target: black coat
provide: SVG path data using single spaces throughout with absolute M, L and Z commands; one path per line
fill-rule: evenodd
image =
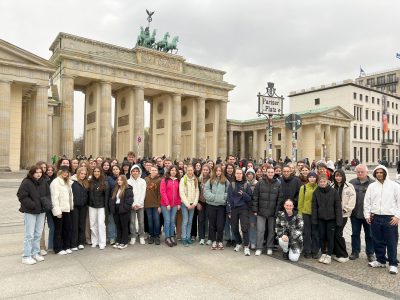
M 289 199 L 293 200 L 295 208 L 297 208 L 298 202 L 298 197 L 300 188 L 302 185 L 302 183 L 300 179 L 294 176 L 292 176 L 287 179 L 283 177 L 280 178 L 283 195 L 282 202 L 279 203 L 280 210 L 282 210 L 283 202 L 284 200 Z
M 116 201 L 116 197 L 114 197 L 110 198 L 109 205 L 110 209 L 110 213 L 114 214 L 117 213 L 119 214 L 130 213 L 131 211 L 134 198 L 132 187 L 128 185 L 129 186 L 125 189 L 124 196 L 124 197 L 120 199 L 119 211 L 116 211 L 116 207 L 115 203 Z
M 100 189 L 100 185 L 98 181 L 94 180 L 91 185 L 89 192 L 89 206 L 95 208 L 101 208 L 105 207 L 108 212 L 108 208 L 106 204 L 108 203 L 109 195 L 109 187 L 107 182 L 105 182 L 105 188 L 101 190 Z
M 369 185 L 375 181 L 368 176 L 366 182 L 362 183 L 360 181 L 357 177 L 349 181 L 354 186 L 356 193 L 356 203 L 355 207 L 352 212 L 352 217 L 355 217 L 359 219 L 364 219 L 364 197 Z
M 263 178 L 256 185 L 253 192 L 252 211 L 263 217 L 269 217 L 276 216 L 277 212 L 279 211 L 278 206 L 279 203 L 283 202 L 283 195 L 282 188 L 281 184 L 279 180 L 274 177 L 270 183 L 267 179 Z
M 74 204 L 74 206 L 81 207 L 87 205 L 88 203 L 89 192 L 83 185 L 76 181 L 74 181 L 71 188 L 72 188 Z
M 24 178 L 18 190 L 17 195 L 19 201 L 21 205 L 19 211 L 24 213 L 37 214 L 44 212 L 42 208 L 40 197 L 51 197 L 50 190 L 49 186 L 44 179 L 37 180 L 29 178 Z
M 318 224 L 318 219 L 325 220 L 336 220 L 336 225 L 341 226 L 343 221 L 342 212 L 341 199 L 338 192 L 329 186 L 323 188 L 319 187 L 315 190 L 313 194 L 312 207 L 312 224 Z

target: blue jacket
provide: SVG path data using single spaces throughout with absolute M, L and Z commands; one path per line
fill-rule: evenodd
M 246 184 L 246 180 L 240 181 L 240 182 L 236 180 L 229 184 L 228 190 L 227 213 L 231 213 L 231 210 L 243 206 L 250 207 L 250 203 L 252 198 L 252 193 L 251 186 L 250 184 Z M 242 191 L 242 194 L 239 193 L 239 191 Z
M 224 184 L 218 181 L 217 182 L 213 182 L 211 183 L 209 179 L 206 183 L 205 188 L 204 194 L 206 201 L 207 204 L 214 206 L 226 206 L 227 196 L 227 189 L 229 182 L 227 179 Z

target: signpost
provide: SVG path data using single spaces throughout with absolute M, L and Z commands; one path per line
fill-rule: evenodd
M 142 141 L 142 140 L 141 136 L 137 136 L 137 153 L 139 153 L 140 144 Z
M 296 131 L 301 127 L 302 123 L 301 118 L 299 115 L 293 114 L 289 114 L 285 119 L 285 127 L 292 131 L 292 161 L 297 161 L 297 150 Z
M 278 96 L 274 87 L 274 83 L 268 82 L 267 90 L 265 94 L 258 93 L 257 98 L 258 96 L 258 110 L 257 112 L 258 116 L 264 115 L 268 120 L 268 125 L 266 129 L 268 137 L 268 155 L 269 159 L 272 159 L 272 117 L 275 115 L 283 115 L 283 96 Z

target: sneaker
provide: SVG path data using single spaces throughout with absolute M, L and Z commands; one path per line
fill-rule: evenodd
M 39 254 L 35 254 L 33 257 L 33 259 L 37 261 L 37 262 L 41 262 L 44 261 L 44 257 Z
M 188 241 L 186 239 L 182 239 L 182 243 L 184 247 L 188 247 L 189 245 Z
M 341 263 L 345 263 L 349 261 L 349 259 L 347 256 L 346 258 L 342 257 L 333 256 L 333 259 Z
M 260 250 L 256 250 L 255 255 L 256 256 L 260 256 L 262 253 L 262 251 Z
M 273 253 L 272 249 L 268 249 L 267 251 L 267 255 L 271 256 Z
M 121 245 L 119 243 L 115 243 L 113 246 L 113 248 L 117 248 Z
M 123 249 L 127 248 L 128 245 L 126 244 L 119 244 L 118 249 Z
M 154 238 L 150 236 L 148 240 L 148 244 L 153 244 L 154 242 Z
M 376 260 L 376 258 L 374 254 L 369 254 L 371 255 L 367 255 L 367 258 L 369 262 L 377 261 Z
M 186 240 L 189 245 L 193 244 L 193 240 L 191 239 L 186 239 Z
M 383 264 L 375 260 L 376 261 L 369 262 L 368 265 L 373 268 L 385 268 L 386 266 L 386 264 Z
M 351 253 L 351 255 L 349 257 L 350 260 L 355 260 L 359 258 L 359 253 L 353 252 L 355 253 Z
M 219 242 L 218 245 L 218 250 L 224 250 L 224 246 L 222 242 Z
M 76 247 L 70 249 L 73 251 L 78 251 L 78 248 Z
M 31 257 L 24 257 L 23 256 L 22 261 L 23 264 L 32 265 L 37 263 L 37 261 Z
M 173 243 L 171 242 L 170 238 L 167 238 L 165 241 L 166 245 L 170 247 L 173 247 Z
M 398 274 L 398 268 L 395 266 L 390 266 L 389 268 L 389 272 L 390 274 L 394 274 L 394 275 Z
M 250 248 L 249 247 L 245 247 L 244 250 L 245 257 L 246 256 L 250 256 Z
M 233 245 L 232 246 L 232 241 L 230 240 L 229 239 L 226 243 L 226 247 L 232 247 Z
M 68 254 L 65 250 L 62 250 L 56 254 L 60 255 L 67 255 Z
M 115 239 L 110 239 L 110 245 L 114 245 L 116 243 Z
M 234 249 L 235 252 L 239 252 L 240 251 L 242 247 L 241 248 L 241 244 L 237 244 Z
M 201 239 L 199 243 L 201 245 L 205 245 L 205 240 L 203 239 Z
M 98 246 L 95 244 L 91 244 L 92 249 L 93 248 L 96 248 Z
M 105 246 L 99 246 L 100 251 L 101 250 L 104 250 L 105 248 Z
M 131 245 L 135 245 L 136 241 L 136 238 L 131 238 L 130 243 Z
M 209 245 L 213 244 L 212 243 L 212 241 L 211 240 L 207 240 L 206 244 Z
M 191 241 L 196 241 L 196 237 L 194 236 L 192 236 L 191 239 Z
M 78 245 L 78 249 L 81 250 L 85 249 L 84 248 L 84 245 Z
M 172 246 L 177 246 L 177 243 L 174 237 L 172 237 L 170 239 L 172 244 L 174 245 Z
M 144 237 L 140 237 L 140 245 L 145 245 L 146 244 L 145 241 Z
M 326 255 L 324 260 L 323 263 L 326 264 L 331 264 L 331 257 L 332 256 Z
M 155 243 L 155 245 L 160 245 L 160 239 L 161 238 L 157 237 L 155 239 L 154 237 Z
M 69 249 L 64 250 L 68 253 L 66 254 L 71 254 L 73 252 L 71 251 L 73 250 Z
M 45 250 L 40 250 L 40 255 L 42 256 L 46 256 L 47 255 L 47 251 Z
M 327 255 L 326 254 L 322 254 L 318 261 L 321 263 L 323 263 Z
M 211 248 L 212 250 L 216 250 L 217 248 L 217 242 L 215 241 L 213 242 L 212 243 L 212 247 Z
M 283 259 L 288 260 L 289 260 L 289 252 L 283 252 L 283 253 L 282 257 L 283 255 Z

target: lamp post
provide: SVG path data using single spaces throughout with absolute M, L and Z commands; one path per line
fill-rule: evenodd
M 268 156 L 270 160 L 272 157 L 272 119 L 274 115 L 279 115 L 279 116 L 283 115 L 283 96 L 277 96 L 275 87 L 273 82 L 267 82 L 266 92 L 264 94 L 258 93 L 257 98 L 258 96 L 258 110 L 257 112 L 258 116 L 264 115 L 268 119 L 268 124 L 266 130 L 268 137 Z

